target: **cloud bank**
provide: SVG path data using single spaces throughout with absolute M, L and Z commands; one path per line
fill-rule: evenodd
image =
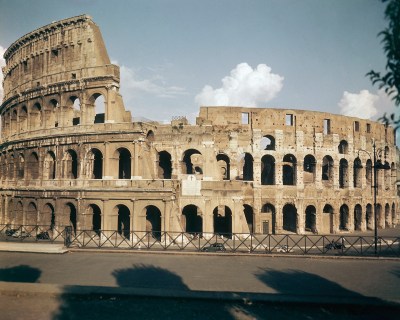
M 214 90 L 210 85 L 206 85 L 202 90 L 195 98 L 196 104 L 207 106 L 241 106 L 256 107 L 263 103 L 271 100 L 279 93 L 283 86 L 284 77 L 271 72 L 271 68 L 265 64 L 260 64 L 254 69 L 246 63 L 240 63 L 231 71 L 229 76 L 222 78 L 222 87 Z
M 3 57 L 4 53 L 5 53 L 6 49 L 0 45 L 0 103 L 2 102 L 3 98 L 3 94 L 4 94 L 2 82 L 3 82 L 3 74 L 1 68 L 5 66 L 6 65 L 5 60 Z

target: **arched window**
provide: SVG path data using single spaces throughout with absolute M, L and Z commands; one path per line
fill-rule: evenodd
M 40 218 L 39 224 L 44 227 L 45 226 L 49 226 L 51 230 L 54 228 L 55 224 L 55 213 L 54 206 L 50 203 L 46 203 L 40 213 L 39 220 Z
M 371 185 L 372 181 L 372 162 L 369 158 L 366 162 L 366 181 L 368 185 Z
M 340 141 L 338 148 L 338 152 L 341 154 L 347 154 L 348 152 L 348 144 L 346 140 L 341 140 L 343 141 Z
M 366 222 L 367 230 L 373 230 L 374 228 L 374 221 L 373 212 L 373 208 L 371 204 L 367 204 L 366 209 Z
M 291 204 L 286 204 L 283 208 L 283 229 L 290 232 L 297 232 L 297 210 L 295 206 Z
M 223 180 L 230 180 L 230 161 L 229 157 L 225 154 L 218 154 L 216 158 L 220 174 L 220 176 L 222 179 Z
M 296 185 L 296 167 L 297 161 L 294 155 L 288 154 L 284 156 L 283 161 L 283 168 L 282 172 L 283 176 L 283 185 Z
M 362 229 L 362 208 L 360 204 L 357 204 L 354 209 L 354 229 L 357 231 L 361 231 Z
M 243 180 L 246 181 L 253 181 L 253 163 L 254 161 L 252 155 L 249 153 L 245 153 L 244 155 L 243 174 Z
M 222 205 L 219 206 L 214 208 L 213 212 L 214 228 L 214 233 L 217 234 L 224 236 L 222 237 L 231 238 L 232 236 L 232 212 L 230 208 L 226 206 Z
M 340 188 L 344 188 L 348 187 L 348 164 L 347 160 L 342 158 L 340 161 L 339 168 L 339 186 Z
M 30 113 L 30 130 L 32 130 L 39 129 L 42 125 L 42 108 L 40 104 L 39 103 L 35 103 L 32 107 Z
M 245 204 L 244 206 L 243 204 L 243 210 L 244 214 L 250 234 L 253 234 L 254 232 L 254 217 L 253 208 L 249 205 Z
M 304 183 L 312 183 L 315 181 L 316 165 L 316 161 L 314 156 L 309 154 L 310 155 L 306 155 L 304 159 L 303 168 Z
M 77 211 L 75 206 L 71 203 L 66 203 L 67 213 L 69 217 L 69 223 L 72 225 L 74 233 L 76 234 L 77 222 Z
M 37 225 L 37 207 L 35 203 L 31 202 L 30 202 L 27 208 L 26 215 L 26 220 L 25 224 L 29 226 L 33 226 Z
M 275 150 L 275 138 L 271 135 L 265 135 L 262 139 L 261 137 L 260 146 L 261 150 Z
M 322 163 L 322 181 L 331 182 L 333 181 L 333 176 L 334 178 L 333 172 L 333 168 L 334 164 L 333 160 L 331 156 L 327 155 L 328 156 L 324 156 Z
M 340 219 L 339 230 L 344 231 L 349 231 L 349 210 L 348 206 L 344 204 L 340 208 Z
M 130 210 L 124 205 L 118 205 L 116 208 L 118 212 L 118 218 L 117 227 L 118 233 L 122 236 L 127 239 L 130 239 Z
M 38 156 L 36 152 L 32 152 L 29 157 L 28 160 L 27 168 L 28 172 L 28 180 L 33 179 L 38 179 L 39 177 L 39 160 Z
M 50 151 L 46 154 L 44 164 L 44 170 L 43 175 L 44 179 L 48 179 L 51 180 L 55 179 L 56 175 L 56 167 L 55 156 L 53 152 L 51 151 Z
M 265 203 L 262 208 L 261 212 L 267 214 L 268 218 L 268 221 L 263 221 L 262 230 L 263 230 L 263 234 L 269 234 L 269 223 L 271 223 L 272 234 L 275 234 L 276 232 L 276 212 L 275 208 L 272 204 L 268 203 Z
M 105 123 L 105 97 L 101 94 L 97 93 L 93 95 L 89 101 L 94 105 L 95 113 L 94 123 Z
M 91 204 L 89 207 L 92 218 L 91 221 L 92 228 L 91 229 L 98 235 L 100 235 L 101 227 L 101 209 L 95 204 Z
M 189 149 L 184 152 L 182 165 L 182 172 L 185 174 L 202 174 L 203 172 L 202 168 L 203 166 L 203 159 L 201 153 L 197 150 L 193 149 Z
M 310 205 L 306 207 L 305 214 L 305 231 L 310 231 L 314 233 L 316 233 L 317 228 L 316 223 L 316 209 L 314 206 Z
M 161 239 L 161 213 L 159 209 L 155 206 L 151 205 L 146 207 L 146 232 L 147 232 L 151 233 L 152 237 L 158 241 L 162 240 Z
M 158 160 L 158 175 L 160 179 L 171 179 L 172 175 L 172 167 L 171 154 L 166 151 L 162 151 L 158 153 L 159 162 Z
M 354 160 L 353 169 L 353 176 L 354 180 L 353 180 L 355 189 L 356 188 L 361 188 L 362 184 L 362 180 L 361 171 L 363 167 L 359 158 L 357 158 Z
M 63 175 L 65 179 L 77 179 L 78 177 L 78 159 L 77 155 L 75 151 L 71 149 L 70 149 L 65 152 L 63 160 L 64 160 L 64 175 Z
M 184 231 L 193 235 L 201 235 L 203 231 L 203 221 L 200 209 L 195 205 L 188 205 L 183 208 L 182 213 L 182 227 Z
M 100 150 L 94 148 L 89 151 L 89 152 L 87 156 L 87 173 L 86 173 L 90 179 L 102 179 L 103 173 L 103 156 Z
M 269 155 L 264 155 L 261 160 L 262 165 L 261 170 L 262 170 L 261 175 L 261 184 L 264 185 L 274 185 L 275 183 L 275 159 L 273 156 Z
M 128 149 L 123 148 L 121 148 L 117 150 L 118 154 L 118 179 L 130 179 L 131 177 L 131 154 Z

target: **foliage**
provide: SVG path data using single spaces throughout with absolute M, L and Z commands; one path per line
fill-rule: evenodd
M 377 84 L 380 89 L 384 89 L 385 93 L 393 100 L 396 106 L 400 106 L 400 0 L 382 0 L 382 2 L 388 2 L 385 12 L 385 18 L 389 23 L 387 28 L 386 28 L 377 35 L 382 38 L 383 48 L 387 58 L 386 68 L 386 73 L 377 72 L 373 70 L 367 73 L 373 84 Z M 395 115 L 391 114 L 388 119 L 385 115 L 382 119 L 387 123 L 398 125 L 400 124 L 400 118 L 395 120 Z

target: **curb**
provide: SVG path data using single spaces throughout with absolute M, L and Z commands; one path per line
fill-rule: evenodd
M 331 305 L 365 306 L 386 307 L 400 307 L 400 300 L 381 299 L 373 297 L 368 297 L 353 295 L 299 295 L 275 293 L 230 292 L 201 291 L 179 290 L 168 290 L 144 288 L 124 287 L 87 286 L 29 283 L 0 282 L 0 296 L 16 296 L 49 295 L 59 298 L 64 298 L 67 296 L 73 296 L 83 298 L 90 296 L 90 299 L 123 299 L 137 297 L 176 299 L 216 300 L 249 303 L 253 302 L 272 303 L 279 303 Z

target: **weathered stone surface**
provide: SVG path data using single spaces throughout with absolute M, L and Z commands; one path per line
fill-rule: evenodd
M 57 226 L 72 225 L 76 229 L 97 230 L 118 230 L 123 237 L 130 230 L 236 233 L 307 232 L 334 233 L 373 228 L 373 141 L 376 145 L 378 158 L 390 165 L 391 170 L 378 170 L 377 209 L 379 228 L 390 227 L 398 221 L 398 200 L 395 186 L 397 158 L 393 129 L 372 121 L 320 112 L 282 109 L 264 109 L 233 107 L 202 107 L 195 125 L 190 125 L 185 118 L 176 118 L 169 124 L 131 122 L 131 113 L 125 110 L 119 91 L 119 67 L 111 64 L 98 27 L 89 16 L 83 15 L 48 24 L 18 39 L 5 51 L 6 66 L 4 70 L 4 100 L 0 107 L 2 133 L 0 148 L 1 182 L 0 223 Z M 101 95 L 104 100 L 104 113 L 95 102 Z

